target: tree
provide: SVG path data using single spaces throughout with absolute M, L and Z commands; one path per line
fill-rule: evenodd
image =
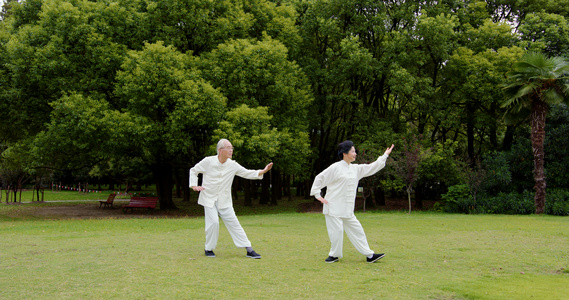
M 214 131 L 213 141 L 224 138 L 229 139 L 237 150 L 235 156 L 239 163 L 250 169 L 261 169 L 268 163 L 276 158 L 281 147 L 281 138 L 282 134 L 275 128 L 271 128 L 270 122 L 272 118 L 268 113 L 268 109 L 265 107 L 250 108 L 245 104 L 235 108 L 228 112 L 225 120 L 221 121 L 218 129 Z M 251 206 L 251 184 L 250 180 L 244 180 L 245 204 Z M 268 203 L 267 195 L 262 195 L 261 203 Z M 265 174 L 265 176 L 270 176 L 270 174 Z
M 502 105 L 507 110 L 504 119 L 508 125 L 526 119 L 529 115 L 531 130 L 531 140 L 534 158 L 535 204 L 535 213 L 539 214 L 544 212 L 546 197 L 545 154 L 544 147 L 546 118 L 549 106 L 553 104 L 562 103 L 569 104 L 569 76 L 569 63 L 566 59 L 559 57 L 548 58 L 542 53 L 529 52 L 520 59 L 506 75 L 508 82 L 504 87 L 509 96 Z
M 410 215 L 412 209 L 411 200 L 411 193 L 413 190 L 413 185 L 414 185 L 418 175 L 417 173 L 417 169 L 420 163 L 422 155 L 421 151 L 422 147 L 420 143 L 420 137 L 413 136 L 409 139 L 404 138 L 403 145 L 403 162 L 399 164 L 397 170 L 402 178 L 406 185 L 405 189 L 408 198 L 409 212 Z
M 266 201 L 269 185 L 268 178 L 272 178 L 273 196 L 270 203 L 275 204 L 280 192 L 280 172 L 287 175 L 299 174 L 307 167 L 305 162 L 310 152 L 307 130 L 308 124 L 308 110 L 312 102 L 312 97 L 307 80 L 299 66 L 294 62 L 289 60 L 287 48 L 279 41 L 266 35 L 261 41 L 246 39 L 232 40 L 220 45 L 212 51 L 202 55 L 197 63 L 205 79 L 226 95 L 228 112 L 224 120 L 230 123 L 221 122 L 216 136 L 221 138 L 225 129 L 232 142 L 238 147 L 237 141 L 242 140 L 249 151 L 247 159 L 250 163 L 258 165 L 259 160 L 271 159 L 276 165 L 263 181 L 265 195 L 262 200 Z M 260 146 L 264 141 L 256 141 L 260 136 L 270 144 L 270 153 L 266 151 L 265 145 Z
M 226 100 L 224 96 L 201 78 L 198 71 L 190 68 L 191 56 L 180 53 L 171 46 L 165 47 L 161 41 L 155 44 L 146 44 L 143 50 L 130 52 L 117 76 L 116 94 L 120 99 L 120 106 L 123 113 L 133 119 L 135 126 L 121 127 L 124 131 L 125 148 L 122 153 L 129 153 L 135 157 L 142 157 L 154 175 L 161 209 L 175 208 L 172 198 L 172 177 L 177 155 L 190 152 L 202 141 L 204 134 L 213 130 L 224 112 Z
M 569 54 L 569 22 L 563 16 L 555 14 L 539 13 L 533 13 L 528 15 L 520 26 L 519 31 L 522 40 L 519 45 L 531 51 L 545 53 L 550 56 L 563 56 Z

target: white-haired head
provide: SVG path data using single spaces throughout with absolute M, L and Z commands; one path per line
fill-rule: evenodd
M 220 149 L 224 148 L 226 145 L 226 144 L 230 143 L 229 140 L 225 139 L 220 139 L 217 144 L 217 153 L 219 154 Z

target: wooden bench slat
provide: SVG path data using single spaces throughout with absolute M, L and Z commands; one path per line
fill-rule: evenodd
M 132 197 L 130 200 L 128 205 L 124 206 L 123 207 L 125 214 L 128 208 L 130 208 L 132 212 L 134 208 L 147 208 L 152 209 L 156 208 L 157 203 L 159 198 L 155 197 Z

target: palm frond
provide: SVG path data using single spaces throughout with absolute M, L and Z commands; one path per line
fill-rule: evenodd
M 541 100 L 549 104 L 558 104 L 563 102 L 564 98 L 559 92 L 561 92 L 554 88 L 550 88 L 550 89 L 544 91 L 540 96 Z
M 569 104 L 569 65 L 569 61 L 561 57 L 549 58 L 542 53 L 528 52 L 521 59 L 512 66 L 512 70 L 506 73 L 507 82 L 501 86 L 508 97 L 500 106 L 507 109 L 504 116 L 504 121 L 509 124 L 514 123 L 522 119 L 531 111 L 532 101 L 539 99 L 540 100 L 550 104 L 554 104 L 564 102 Z

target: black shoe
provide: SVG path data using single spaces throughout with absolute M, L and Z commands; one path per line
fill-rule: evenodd
M 205 250 L 205 255 L 208 257 L 216 257 L 215 253 L 212 251 Z
M 385 254 L 381 253 L 379 254 L 375 254 L 375 252 L 372 256 L 372 258 L 366 258 L 367 262 L 369 263 L 373 263 L 377 261 L 385 256 Z
M 330 256 L 324 261 L 327 263 L 333 263 L 339 261 L 339 258 L 338 257 L 334 257 Z
M 261 258 L 261 255 L 257 253 L 254 250 L 250 252 L 247 252 L 247 256 L 248 258 L 259 259 Z

